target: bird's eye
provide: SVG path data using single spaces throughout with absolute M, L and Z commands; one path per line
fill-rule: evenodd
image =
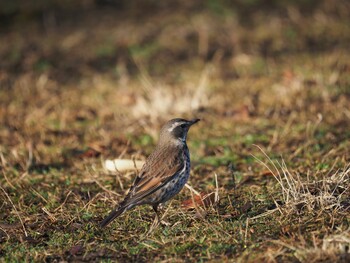
M 180 126 L 181 128 L 185 128 L 187 126 L 185 124 L 181 124 Z

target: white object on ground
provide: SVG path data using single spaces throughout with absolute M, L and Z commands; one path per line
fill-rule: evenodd
M 137 169 L 141 169 L 144 163 L 144 161 L 140 161 L 128 159 L 115 159 L 113 160 L 105 160 L 104 164 L 104 168 L 107 170 L 112 172 L 117 171 L 121 172 L 124 171 Z

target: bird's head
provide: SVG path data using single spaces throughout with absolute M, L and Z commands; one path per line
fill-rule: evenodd
M 163 142 L 171 140 L 173 141 L 185 143 L 186 141 L 188 131 L 191 126 L 199 121 L 200 119 L 187 120 L 179 118 L 178 118 L 168 121 L 162 128 L 160 134 L 160 142 Z

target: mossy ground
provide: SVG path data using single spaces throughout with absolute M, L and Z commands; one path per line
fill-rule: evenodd
M 190 262 L 194 261 L 275 262 L 349 262 L 349 218 L 350 108 L 350 7 L 348 1 L 234 1 L 178 1 L 171 6 L 150 1 L 138 3 L 100 1 L 72 4 L 51 1 L 46 5 L 29 8 L 3 12 L 0 49 L 0 258 L 5 261 L 116 261 Z M 136 171 L 110 175 L 103 169 L 102 160 L 119 157 L 144 160 L 151 152 L 157 141 L 157 134 L 163 122 L 174 117 L 191 118 L 195 116 L 203 120 L 189 132 L 188 143 L 192 157 L 191 185 L 196 191 L 208 193 L 216 191 L 215 173 L 218 179 L 220 202 L 213 207 L 188 210 L 181 206 L 182 201 L 192 198 L 190 191 L 186 188 L 168 205 L 164 219 L 170 224 L 147 234 L 154 216 L 150 207 L 138 207 L 120 217 L 104 230 L 97 225 L 117 203 L 131 184 Z M 279 185 L 278 173 L 259 147 L 276 163 L 284 161 L 289 172 Z M 277 170 L 283 175 L 285 168 L 278 166 Z M 268 165 L 272 172 L 260 163 L 257 159 Z

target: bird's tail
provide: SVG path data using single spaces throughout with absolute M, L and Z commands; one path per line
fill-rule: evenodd
M 100 227 L 104 227 L 108 225 L 110 223 L 116 218 L 126 211 L 126 208 L 128 207 L 123 206 L 119 206 L 118 208 L 110 212 L 110 214 L 100 223 Z

